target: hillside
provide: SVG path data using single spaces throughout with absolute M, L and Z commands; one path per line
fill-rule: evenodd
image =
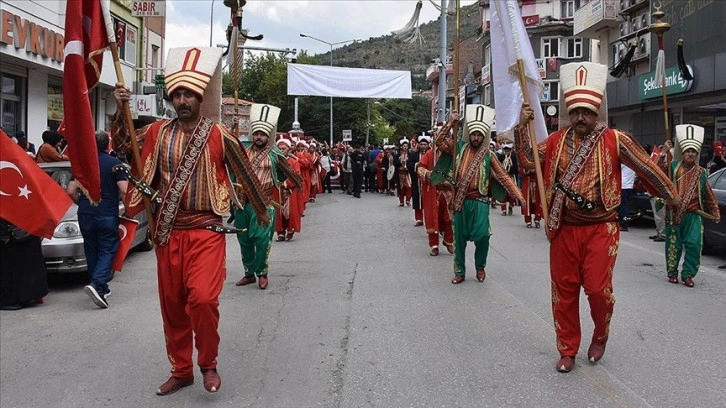
M 424 44 L 406 44 L 390 35 L 378 37 L 372 37 L 367 40 L 347 45 L 334 50 L 334 62 L 336 66 L 379 69 L 408 70 L 412 71 L 412 88 L 417 89 L 430 89 L 430 84 L 425 81 L 425 73 L 430 64 L 432 59 L 438 57 L 439 53 L 440 24 L 437 19 L 420 25 L 420 30 L 424 38 Z M 478 35 L 481 24 L 478 4 L 463 7 L 460 16 L 460 39 L 462 40 Z M 453 48 L 455 33 L 455 16 L 448 16 L 447 23 L 448 36 L 447 41 L 449 49 Z M 327 64 L 330 58 L 330 52 L 314 55 L 319 58 L 321 64 Z M 423 7 L 433 7 L 429 4 L 425 3 Z M 402 27 L 390 27 L 391 31 Z

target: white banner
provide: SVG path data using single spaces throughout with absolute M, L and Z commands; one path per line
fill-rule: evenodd
M 288 95 L 320 96 L 356 98 L 392 98 L 411 99 L 411 75 L 409 71 L 378 70 L 372 69 L 349 68 L 325 66 L 298 64 L 288 64 Z

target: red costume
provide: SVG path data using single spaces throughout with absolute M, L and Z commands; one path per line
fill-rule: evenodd
M 301 214 L 300 209 L 301 207 L 302 193 L 301 189 L 296 189 L 292 180 L 287 179 L 280 188 L 274 190 L 274 198 L 276 202 L 280 203 L 281 207 L 277 209 L 277 215 L 275 221 L 275 230 L 278 236 L 286 236 L 288 240 L 292 238 L 292 233 L 301 232 Z M 287 158 L 289 165 L 300 175 L 300 167 L 298 159 L 294 155 Z
M 311 196 L 312 175 L 313 163 L 313 157 L 306 151 L 297 151 L 295 154 L 298 159 L 298 163 L 300 168 L 300 173 L 304 181 L 302 188 L 302 202 L 299 203 L 300 212 L 301 216 L 304 216 L 306 205 Z
M 452 189 L 449 183 L 442 183 L 436 186 L 431 184 L 431 174 L 435 166 L 434 149 L 431 149 L 423 155 L 418 164 L 417 171 L 421 185 L 421 197 L 423 205 L 424 221 L 428 237 L 429 245 L 432 250 L 432 255 L 435 248 L 438 252 L 439 239 L 439 235 L 443 235 L 443 243 L 453 253 L 453 239 L 452 220 L 449 208 L 449 204 L 452 199 Z

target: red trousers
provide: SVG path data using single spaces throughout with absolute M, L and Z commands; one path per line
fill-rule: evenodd
M 424 218 L 423 209 L 415 209 L 414 212 L 415 221 L 419 221 L 423 222 Z
M 218 301 L 226 276 L 226 241 L 224 235 L 201 229 L 189 230 L 174 230 L 171 234 L 169 242 L 166 246 L 156 248 L 160 305 L 166 342 L 167 355 L 172 366 L 171 372 L 174 377 L 188 377 L 193 375 L 192 351 L 196 340 L 197 362 L 201 369 L 216 368 L 220 337 L 218 331 L 219 316 Z
M 553 317 L 557 340 L 557 347 L 561 356 L 575 356 L 579 349 L 581 338 L 579 307 L 580 287 L 583 287 L 590 306 L 590 313 L 594 323 L 593 341 L 603 342 L 608 339 L 610 322 L 613 312 L 615 300 L 613 294 L 612 279 L 619 241 L 619 228 L 617 222 L 608 222 L 599 224 L 582 226 L 563 225 L 558 234 L 550 243 L 550 265 Z
M 446 196 L 438 193 L 436 197 L 438 201 L 437 205 L 438 231 L 432 233 L 428 233 L 429 245 L 430 247 L 439 246 L 439 234 L 443 234 L 443 240 L 444 244 L 453 244 L 454 239 L 452 227 L 452 219 L 448 209 L 448 204 L 446 200 Z
M 399 203 L 404 204 L 404 200 L 406 202 L 410 202 L 412 197 L 412 190 L 410 186 L 407 186 L 401 185 L 399 192 Z

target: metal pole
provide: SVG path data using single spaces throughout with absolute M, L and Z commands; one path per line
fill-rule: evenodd
M 447 27 L 446 4 L 446 0 L 441 0 L 440 29 L 440 40 L 439 57 L 440 61 L 439 72 L 438 107 L 437 114 L 437 121 L 441 122 L 445 122 L 446 95 L 447 91 L 446 73 L 447 69 L 446 64 Z
M 333 114 L 333 98 L 331 95 L 330 100 L 330 145 L 332 148 L 333 144 L 333 127 L 334 123 Z M 333 44 L 330 44 L 330 65 L 332 68 L 333 64 Z
M 369 145 L 370 125 L 370 99 L 368 99 L 367 102 L 367 117 L 366 130 L 366 134 L 365 145 L 367 146 Z
M 209 43 L 209 47 L 212 47 L 212 42 L 213 24 L 213 19 L 214 11 L 213 13 L 214 7 L 213 9 L 214 4 L 214 0 L 212 0 L 211 3 L 210 22 L 210 26 Z

